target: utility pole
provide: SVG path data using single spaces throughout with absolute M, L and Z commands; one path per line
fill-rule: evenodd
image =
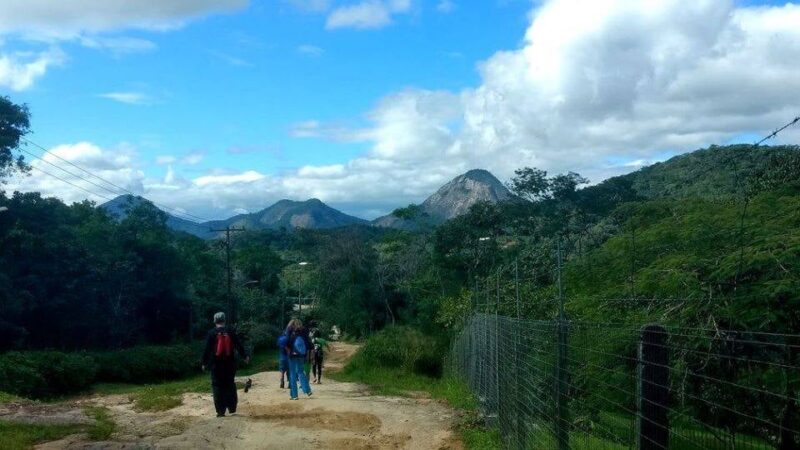
M 243 228 L 232 228 L 227 225 L 225 229 L 212 229 L 211 232 L 225 232 L 226 263 L 227 281 L 228 311 L 228 323 L 232 324 L 236 324 L 237 319 L 236 302 L 232 292 L 232 278 L 231 255 L 231 232 L 241 232 L 246 230 Z

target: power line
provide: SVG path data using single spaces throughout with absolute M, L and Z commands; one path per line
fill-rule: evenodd
M 39 171 L 63 182 L 86 192 L 91 195 L 94 195 L 110 201 L 112 199 L 101 194 L 98 194 L 83 187 L 51 173 L 40 168 L 35 166 L 30 166 L 35 170 Z
M 43 153 L 48 154 L 118 189 L 126 194 L 144 199 L 163 210 L 167 210 L 176 217 L 187 221 L 196 226 L 205 230 L 206 228 L 196 221 L 207 222 L 212 220 L 205 218 L 181 210 L 158 203 L 118 185 L 78 165 L 59 156 L 42 146 L 23 136 L 21 139 L 30 144 L 40 149 Z M 71 172 L 24 149 L 19 148 L 24 152 L 36 158 L 73 176 L 89 183 L 115 195 L 123 195 L 93 181 Z M 113 200 L 104 196 L 80 187 L 80 189 L 94 195 L 104 198 L 108 200 Z M 52 176 L 66 182 L 62 178 L 49 174 Z M 44 173 L 49 173 L 45 171 L 37 169 Z M 78 187 L 73 183 L 68 184 Z
M 121 195 L 120 193 L 113 190 L 109 189 L 105 186 L 96 183 L 91 180 L 86 179 L 55 164 L 27 150 L 20 148 L 21 151 L 45 163 L 70 175 L 83 181 L 87 182 L 108 192 L 116 196 Z

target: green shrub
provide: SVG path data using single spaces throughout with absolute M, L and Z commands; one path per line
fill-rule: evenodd
M 199 373 L 200 369 L 200 350 L 198 346 L 182 345 L 148 346 L 115 351 L 91 353 L 69 353 L 50 351 L 10 352 L 0 355 L 0 391 L 29 398 L 48 398 L 85 391 L 96 382 L 150 383 L 176 379 Z
M 97 364 L 97 381 L 104 382 L 146 383 L 177 379 L 199 372 L 200 368 L 200 350 L 198 346 L 184 345 L 173 345 L 169 346 L 145 346 L 115 351 L 101 352 L 92 355 Z
M 374 367 L 397 368 L 411 373 L 436 377 L 442 376 L 442 359 L 447 348 L 440 339 L 424 335 L 420 331 L 407 327 L 393 326 L 385 329 L 370 337 L 365 343 L 345 370 L 354 370 L 365 367 Z
M 0 391 L 6 392 L 30 398 L 45 398 L 78 392 L 86 389 L 95 381 L 96 367 L 94 360 L 86 354 L 43 351 L 34 352 L 10 352 L 0 356 Z

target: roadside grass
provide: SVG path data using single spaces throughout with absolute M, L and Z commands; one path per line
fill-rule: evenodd
M 108 440 L 116 430 L 116 425 L 105 407 L 87 407 L 84 412 L 95 421 L 90 425 L 29 424 L 0 421 L 0 447 L 6 450 L 27 450 L 38 444 L 58 440 L 73 434 L 85 433 L 91 441 L 101 441 Z
M 0 442 L 2 442 L 2 448 L 9 450 L 26 450 L 31 448 L 37 444 L 57 440 L 73 434 L 82 432 L 84 428 L 78 425 L 49 425 L 12 423 L 0 421 Z
M 0 405 L 10 403 L 23 401 L 26 400 L 22 398 L 17 396 L 0 391 Z
M 369 338 L 341 371 L 327 371 L 326 376 L 337 381 L 355 382 L 367 385 L 373 394 L 391 396 L 419 397 L 423 393 L 433 399 L 443 401 L 459 412 L 460 420 L 456 430 L 467 449 L 478 449 L 483 450 L 502 448 L 498 429 L 486 427 L 478 412 L 478 403 L 475 397 L 461 380 L 450 376 L 436 377 L 435 373 L 441 373 L 440 353 L 437 346 L 431 345 L 431 340 L 415 330 L 404 327 L 390 327 Z
M 211 387 L 208 373 L 196 375 L 180 380 L 154 384 L 141 385 L 122 383 L 105 383 L 94 385 L 92 392 L 103 395 L 116 395 L 127 394 L 134 403 L 134 408 L 138 411 L 165 411 L 181 405 L 183 393 L 211 393 Z M 248 376 L 260 372 L 277 369 L 277 353 L 273 351 L 264 351 L 254 355 L 249 366 L 244 366 L 238 371 L 237 376 Z
M 101 441 L 108 440 L 113 435 L 117 428 L 107 408 L 95 406 L 86 407 L 85 409 L 86 414 L 95 420 L 94 424 L 89 427 L 86 431 L 89 438 L 94 441 Z
M 361 367 L 347 367 L 341 371 L 331 372 L 325 375 L 337 381 L 362 383 L 369 386 L 371 392 L 377 395 L 415 397 L 421 392 L 427 394 L 433 399 L 442 400 L 461 413 L 461 422 L 458 426 L 458 431 L 463 442 L 467 449 L 484 450 L 501 448 L 501 441 L 499 431 L 495 428 L 485 427 L 478 416 L 478 402 L 464 383 L 453 377 L 447 377 L 437 378 L 411 373 L 401 369 L 378 367 Z

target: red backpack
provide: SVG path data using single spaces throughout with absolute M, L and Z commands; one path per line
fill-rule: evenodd
M 232 339 L 230 335 L 227 331 L 221 331 L 216 334 L 216 347 L 215 356 L 221 359 L 225 359 L 229 358 L 233 356 L 233 344 Z

